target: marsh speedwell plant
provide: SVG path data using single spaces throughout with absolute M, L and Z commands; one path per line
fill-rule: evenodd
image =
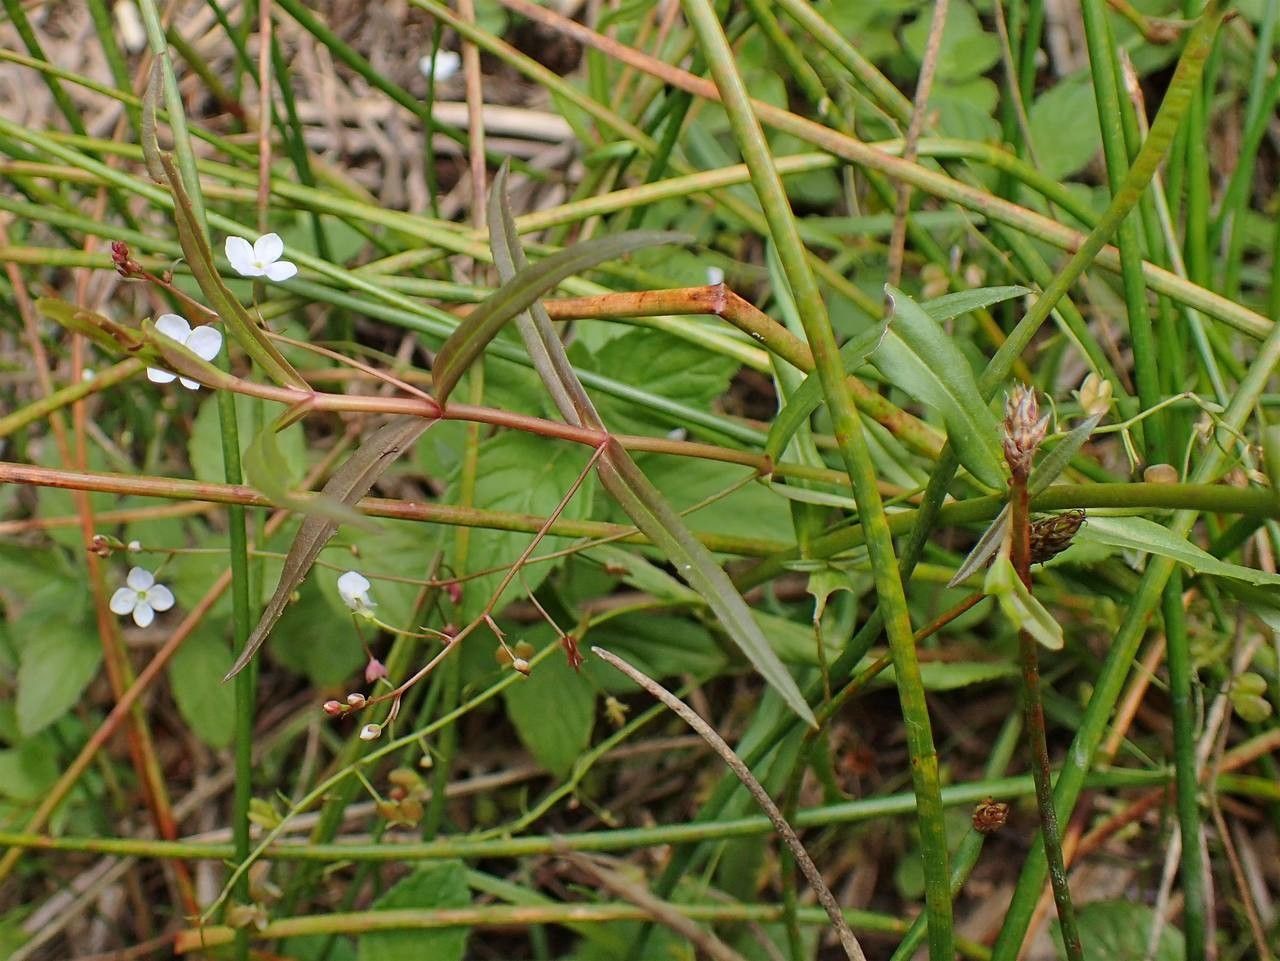
M 1279 3 L 938 2 L 409 0 L 391 3 L 3 2 L 0 91 L 0 663 L 0 956 L 15 958 L 561 959 L 1226 961 L 1280 952 L 1279 573 L 1275 367 L 1280 358 L 1280 231 L 1276 224 Z

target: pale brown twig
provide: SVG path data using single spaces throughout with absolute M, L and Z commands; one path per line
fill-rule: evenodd
M 661 685 L 618 656 L 598 646 L 592 646 L 593 653 L 623 673 L 649 693 L 660 700 L 706 741 L 744 785 L 771 821 L 791 852 L 802 873 L 813 889 L 821 905 L 829 916 L 847 956 L 852 961 L 867 961 L 860 945 L 847 923 L 836 900 L 800 840 L 775 803 L 745 764 L 712 727 L 682 701 Z

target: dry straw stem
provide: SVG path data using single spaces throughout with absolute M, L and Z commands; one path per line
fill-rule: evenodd
M 600 647 L 593 646 L 593 653 L 623 673 L 649 693 L 660 700 L 701 736 L 729 767 L 758 803 L 788 847 L 836 930 L 846 954 L 853 961 L 866 961 L 866 956 L 844 917 L 836 900 L 798 837 L 772 799 L 733 750 L 706 721 L 668 690 L 623 659 Z

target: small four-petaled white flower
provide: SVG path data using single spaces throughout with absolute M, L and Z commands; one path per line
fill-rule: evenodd
M 267 233 L 251 244 L 245 237 L 229 236 L 225 243 L 225 254 L 232 267 L 243 277 L 266 276 L 269 280 L 280 282 L 287 280 L 297 274 L 298 268 L 294 263 L 280 259 L 284 251 L 283 240 L 275 233 Z
M 153 622 L 156 612 L 168 611 L 176 602 L 170 589 L 157 583 L 152 573 L 140 567 L 132 567 L 126 579 L 127 586 L 119 588 L 110 599 L 109 608 L 115 614 L 122 616 L 132 615 L 134 621 L 139 627 L 146 628 Z
M 185 319 L 176 314 L 166 313 L 156 319 L 155 328 L 160 334 L 184 346 L 203 360 L 210 361 L 217 356 L 222 344 L 222 334 L 218 329 L 207 325 L 198 327 L 193 330 Z M 160 368 L 147 368 L 147 378 L 154 383 L 163 384 L 172 382 L 177 376 L 171 372 Z M 185 377 L 178 378 L 183 386 L 192 390 L 199 390 L 200 383 Z
M 363 575 L 356 571 L 347 571 L 338 578 L 337 585 L 339 594 L 344 604 L 354 612 L 362 614 L 369 614 L 376 605 L 369 596 L 370 582 Z

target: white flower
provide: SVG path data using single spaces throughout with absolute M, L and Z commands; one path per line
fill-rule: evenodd
M 456 74 L 461 65 L 461 58 L 459 53 L 447 50 L 439 50 L 434 56 L 428 55 L 421 57 L 418 63 L 419 70 L 424 77 L 432 78 L 437 81 L 444 81 Z
M 369 596 L 370 583 L 363 575 L 356 571 L 347 571 L 338 578 L 337 585 L 339 594 L 344 604 L 353 611 L 359 613 L 368 613 L 376 606 Z
M 217 355 L 222 345 L 222 333 L 212 326 L 205 325 L 192 329 L 187 320 L 176 314 L 167 313 L 162 315 L 155 321 L 155 329 L 162 335 L 181 344 L 205 361 L 212 361 Z M 172 382 L 177 375 L 161 368 L 147 368 L 147 378 L 154 383 L 163 384 Z M 183 386 L 192 390 L 197 390 L 201 387 L 198 382 L 182 376 L 179 380 Z
M 378 739 L 381 733 L 381 727 L 376 724 L 367 724 L 362 729 L 359 736 L 361 740 L 368 741 L 372 741 Z
M 132 567 L 126 579 L 127 587 L 119 588 L 110 599 L 109 607 L 112 612 L 121 616 L 131 615 L 139 627 L 148 627 L 154 620 L 155 612 L 168 610 L 176 603 L 172 593 L 166 586 L 156 583 L 153 573 L 139 567 Z
M 298 268 L 293 262 L 280 260 L 284 250 L 283 240 L 275 233 L 267 233 L 252 244 L 245 238 L 230 235 L 225 241 L 225 254 L 232 267 L 243 277 L 265 276 L 272 281 L 281 282 L 289 279 L 298 273 Z
M 707 284 L 713 286 L 718 285 L 724 282 L 724 271 L 719 267 L 710 265 L 707 269 Z
M 142 551 L 142 546 L 139 540 L 131 540 L 127 546 L 127 551 L 131 553 L 138 553 Z

